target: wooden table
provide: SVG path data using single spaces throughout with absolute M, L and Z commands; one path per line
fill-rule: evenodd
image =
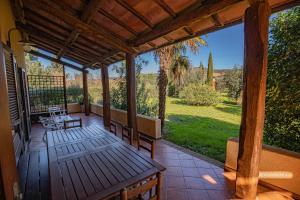
M 135 148 L 124 142 L 119 138 L 110 133 L 99 126 L 91 126 L 82 128 L 76 128 L 65 130 L 47 132 L 49 160 L 50 182 L 52 199 L 101 199 L 118 194 L 121 189 L 139 182 L 153 175 L 166 169 L 150 158 L 142 154 Z

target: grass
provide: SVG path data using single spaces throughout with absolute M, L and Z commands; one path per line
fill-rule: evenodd
M 240 122 L 241 106 L 233 104 L 229 99 L 223 96 L 222 103 L 212 106 L 192 106 L 181 104 L 179 99 L 173 98 L 168 98 L 166 108 L 166 130 L 165 139 L 184 147 L 222 162 L 225 160 L 226 146 L 227 139 L 230 137 L 237 137 L 238 135 Z

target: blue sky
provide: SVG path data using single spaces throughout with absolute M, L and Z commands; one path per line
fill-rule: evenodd
M 243 63 L 244 36 L 243 31 L 243 24 L 239 24 L 234 26 L 230 27 L 214 32 L 201 36 L 207 43 L 208 45 L 200 48 L 198 55 L 194 55 L 190 52 L 187 52 L 187 56 L 189 57 L 193 67 L 198 67 L 201 60 L 206 67 L 207 65 L 209 53 L 211 51 L 213 56 L 214 66 L 215 69 L 220 69 L 231 68 L 235 65 L 242 65 Z M 149 53 L 142 55 L 142 59 L 143 58 L 149 61 L 149 65 L 143 68 L 143 73 L 149 73 L 158 71 L 158 65 L 153 58 L 153 54 Z
M 213 55 L 214 67 L 216 69 L 220 69 L 231 68 L 235 65 L 243 65 L 243 50 L 244 46 L 243 29 L 243 24 L 239 24 L 234 26 L 230 27 L 214 32 L 201 36 L 207 43 L 207 46 L 200 47 L 199 54 L 195 55 L 188 51 L 186 55 L 189 57 L 193 67 L 199 66 L 201 60 L 206 67 L 207 65 L 209 53 L 211 51 Z M 146 60 L 148 60 L 149 64 L 143 68 L 142 73 L 156 73 L 158 70 L 158 64 L 154 60 L 152 53 L 147 53 L 140 56 Z M 46 66 L 50 65 L 50 62 L 44 59 L 39 58 L 43 65 Z M 68 69 L 67 68 L 67 72 L 73 74 L 74 70 Z

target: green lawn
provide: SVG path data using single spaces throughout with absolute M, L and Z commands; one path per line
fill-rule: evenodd
M 192 106 L 181 104 L 179 99 L 173 98 L 168 98 L 166 108 L 166 133 L 164 138 L 172 142 L 222 162 L 225 160 L 226 142 L 229 137 L 234 137 L 238 136 L 240 122 L 241 106 L 235 105 L 225 97 L 223 103 L 213 106 Z

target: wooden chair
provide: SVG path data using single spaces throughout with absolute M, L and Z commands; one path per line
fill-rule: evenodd
M 114 134 L 115 135 L 117 135 L 117 125 L 113 122 L 111 120 L 110 125 L 110 132 Z
M 66 120 L 64 122 L 64 129 L 74 128 L 78 127 L 82 127 L 82 119 L 80 118 L 76 118 L 78 119 Z
M 138 133 L 138 150 L 143 149 L 149 152 L 150 152 L 152 160 L 153 158 L 154 160 L 154 141 L 147 136 L 146 135 L 146 134 L 139 132 Z M 147 146 L 143 144 L 145 144 L 146 142 Z
M 123 141 L 125 137 L 129 142 L 131 146 L 133 142 L 133 133 L 132 128 L 130 128 L 126 126 L 122 126 L 122 139 Z
M 121 199 L 122 200 L 135 199 L 133 198 L 143 199 L 142 197 L 145 193 L 149 192 L 149 198 L 146 199 L 155 200 L 160 200 L 161 198 L 161 174 L 159 171 L 154 178 L 152 177 L 147 180 L 142 182 L 135 186 L 130 188 L 126 188 L 122 189 L 120 193 Z M 155 192 L 156 193 L 152 194 L 152 188 L 155 187 Z

